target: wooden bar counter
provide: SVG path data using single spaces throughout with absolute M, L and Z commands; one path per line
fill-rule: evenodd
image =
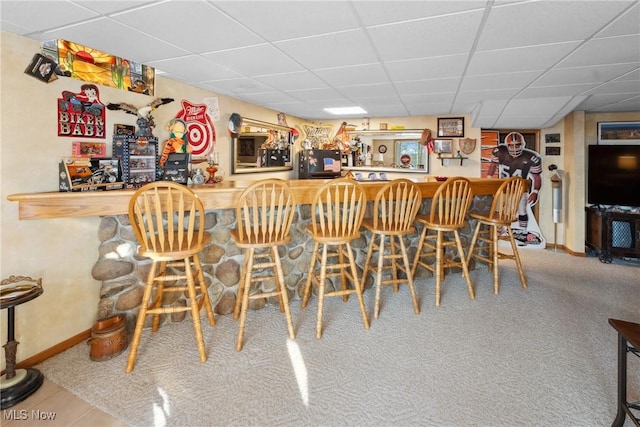
M 145 277 L 148 267 L 146 259 L 136 256 L 137 240 L 127 217 L 129 201 L 135 190 L 113 190 L 107 191 L 26 193 L 9 195 L 7 200 L 19 203 L 19 220 L 31 220 L 57 218 L 100 217 L 97 233 L 100 238 L 97 260 L 91 270 L 92 279 L 102 282 L 97 316 L 101 319 L 117 315 L 126 316 L 129 323 L 134 324 L 144 283 L 140 278 Z M 231 229 L 235 224 L 233 209 L 241 192 L 258 178 L 252 177 L 241 180 L 228 180 L 212 185 L 191 186 L 203 201 L 207 214 L 205 231 L 211 235 L 211 241 L 203 250 L 201 256 L 204 273 L 212 301 L 216 301 L 215 312 L 224 315 L 232 313 L 235 305 L 244 257 L 231 236 Z M 290 180 L 290 184 L 298 203 L 296 218 L 291 238 L 280 259 L 286 272 L 285 283 L 290 293 L 290 301 L 300 297 L 299 290 L 304 288 L 309 263 L 313 260 L 311 237 L 305 230 L 312 220 L 309 208 L 316 190 L 328 180 Z M 490 206 L 493 193 L 504 180 L 472 178 L 472 188 L 475 197 L 469 212 L 482 212 Z M 436 181 L 418 182 L 423 194 L 422 212 L 428 213 L 433 195 L 441 183 Z M 357 265 L 363 265 L 371 234 L 363 230 L 354 249 Z M 361 182 L 371 204 L 384 181 Z M 464 244 L 470 240 L 475 220 L 471 219 L 461 234 Z M 407 243 L 410 251 L 415 250 L 419 233 L 414 233 L 407 237 Z M 423 286 L 432 278 L 421 269 L 415 283 Z M 373 277 L 369 276 L 365 284 L 365 289 L 373 287 Z M 181 321 L 168 316 L 166 322 Z
M 129 200 L 135 190 L 113 190 L 109 191 L 20 193 L 8 195 L 7 200 L 19 203 L 19 219 L 26 220 L 71 217 L 94 216 L 103 216 L 127 214 Z M 254 181 L 248 180 L 227 180 L 217 184 L 190 186 L 200 197 L 206 210 L 226 209 L 233 208 L 240 193 Z M 295 195 L 298 204 L 310 204 L 317 189 L 328 180 L 289 180 L 290 185 Z M 498 179 L 470 178 L 474 195 L 479 196 L 492 195 L 503 181 Z M 431 198 L 440 184 L 438 181 L 418 182 L 423 198 Z M 378 190 L 385 182 L 379 181 L 374 182 L 361 182 L 366 192 L 368 200 L 373 200 Z

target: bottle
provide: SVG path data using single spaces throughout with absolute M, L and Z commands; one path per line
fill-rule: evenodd
M 195 168 L 192 172 L 192 180 L 194 185 L 199 185 L 204 184 L 205 180 L 205 177 L 202 171 L 203 170 L 199 168 Z

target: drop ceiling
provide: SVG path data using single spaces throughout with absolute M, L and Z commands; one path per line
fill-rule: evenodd
M 431 115 L 471 115 L 473 127 L 538 129 L 551 126 L 573 110 L 602 113 L 640 111 L 640 5 L 639 1 L 339 1 L 1 1 L 1 30 L 38 40 L 64 39 L 155 67 L 159 74 L 178 81 L 309 120 L 324 120 L 335 118 L 322 110 L 326 107 L 360 106 L 367 111 L 366 117 L 397 117 Z

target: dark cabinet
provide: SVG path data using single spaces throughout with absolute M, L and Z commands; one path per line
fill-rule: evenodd
M 613 257 L 619 257 L 640 258 L 640 213 L 627 212 L 616 210 L 605 209 L 594 207 L 586 207 L 586 247 L 594 251 L 598 254 L 600 261 L 610 263 Z

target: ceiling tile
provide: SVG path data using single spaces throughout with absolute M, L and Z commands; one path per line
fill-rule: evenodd
M 425 18 L 447 15 L 470 10 L 479 10 L 484 9 L 486 3 L 478 1 L 443 1 L 432 0 L 428 1 L 375 1 L 371 2 L 361 1 L 355 1 L 353 4 L 365 26 L 371 26 L 396 22 L 418 20 Z
M 460 83 L 460 78 L 456 77 L 452 78 L 448 78 L 428 80 L 406 81 L 396 83 L 395 86 L 399 93 L 404 96 L 407 95 L 426 94 L 439 93 L 455 93 Z
M 237 20 L 268 41 L 277 41 L 360 28 L 348 2 L 335 1 L 329 4 L 319 1 L 307 1 L 303 2 L 289 1 L 273 1 L 269 2 L 253 1 L 220 1 L 213 4 Z
M 640 35 L 633 35 L 599 39 L 595 39 L 591 40 L 569 55 L 557 65 L 557 68 L 562 68 L 586 66 L 613 64 L 621 63 L 640 62 Z
M 446 104 L 447 106 L 446 111 L 450 110 L 452 103 L 455 97 L 455 92 L 450 92 L 448 93 L 434 93 L 426 95 L 424 94 L 420 94 L 406 95 L 402 96 L 402 101 L 407 105 L 413 106 L 427 103 L 431 103 Z
M 420 58 L 468 53 L 471 48 L 482 17 L 482 12 L 470 12 L 452 16 L 444 16 L 436 20 L 425 20 L 405 22 L 370 28 L 368 30 L 372 40 L 381 58 L 385 61 L 389 61 Z
M 294 90 L 290 91 L 291 95 L 299 99 L 305 100 L 311 103 L 320 101 L 324 101 L 338 99 L 343 99 L 343 96 L 336 89 L 332 88 L 323 88 L 321 89 L 308 89 Z
M 640 33 L 640 3 L 637 1 L 627 1 L 626 4 L 631 4 L 631 7 L 622 16 L 618 18 L 602 31 L 596 35 L 596 38 L 636 34 Z
M 394 81 L 404 81 L 445 78 L 449 77 L 462 75 L 469 55 L 465 54 L 451 55 L 435 57 L 385 62 L 385 66 L 390 78 Z
M 616 64 L 612 65 L 608 65 L 555 69 L 549 71 L 539 78 L 532 86 L 556 86 L 566 84 L 593 83 L 598 84 L 604 83 L 621 76 L 637 68 L 639 64 Z
M 450 114 L 451 103 L 436 103 L 426 102 L 423 104 L 413 105 L 407 108 L 411 115 L 441 115 Z
M 71 2 L 59 2 L 41 1 L 37 2 L 23 1 L 6 1 L 4 0 L 0 2 L 0 16 L 3 22 L 7 22 L 19 27 L 24 28 L 25 32 L 19 34 L 26 34 L 32 32 L 39 32 L 64 25 L 69 25 L 84 20 L 97 18 L 101 15 L 97 13 L 86 9 Z M 34 7 L 37 7 L 37 13 L 35 13 Z
M 528 71 L 535 70 L 546 70 L 550 68 L 554 65 L 561 59 L 579 46 L 579 42 L 565 42 L 563 43 L 494 50 L 488 51 L 476 51 L 473 56 L 467 69 L 467 75 L 474 75 L 504 73 Z
M 572 99 L 568 96 L 562 97 L 533 98 L 527 99 L 512 99 L 506 106 L 503 115 L 508 116 L 524 115 L 539 116 L 551 116 L 554 112 L 562 107 Z
M 411 113 L 401 104 L 391 105 L 393 104 L 385 104 L 383 105 L 379 105 L 366 110 L 368 111 L 367 115 L 369 117 L 402 117 L 406 116 Z
M 489 50 L 522 46 L 530 46 L 569 41 L 584 40 L 590 37 L 603 27 L 603 22 L 609 22 L 627 6 L 630 2 L 608 1 L 585 1 L 581 2 L 563 1 L 541 1 L 537 2 L 524 2 L 505 5 L 497 5 L 492 8 L 478 42 L 477 50 Z
M 329 84 L 336 87 L 349 86 L 360 84 L 388 83 L 389 79 L 382 65 L 378 63 L 370 64 L 321 69 L 314 70 L 315 74 Z
M 504 89 L 525 87 L 530 84 L 540 75 L 540 71 L 527 71 L 523 72 L 516 72 L 485 75 L 466 76 L 462 81 L 462 84 L 460 88 L 461 91 L 466 91 Z
M 270 44 L 263 44 L 242 48 L 222 51 L 203 54 L 202 56 L 210 60 L 215 63 L 222 64 L 226 67 L 243 75 L 248 76 L 255 76 L 284 73 L 302 71 L 302 67 Z
M 363 98 L 381 96 L 387 96 L 396 94 L 394 87 L 389 83 L 380 83 L 382 84 L 366 85 L 361 85 L 340 87 L 339 91 L 349 98 Z
M 287 94 L 283 92 L 277 91 L 272 92 L 256 93 L 247 94 L 243 96 L 244 99 L 250 102 L 260 105 L 276 103 L 288 103 L 297 102 L 298 100 Z
M 376 63 L 378 59 L 374 49 L 365 34 L 360 30 L 343 32 L 274 43 L 277 47 L 290 56 L 295 57 L 302 66 L 311 69 L 323 69 L 338 64 L 345 66 Z
M 229 92 L 244 96 L 244 95 L 254 93 L 260 93 L 272 91 L 272 89 L 265 85 L 251 78 L 239 78 L 237 79 L 220 80 L 212 82 L 204 82 L 207 86 L 215 90 L 222 90 L 226 93 Z
M 186 55 L 188 52 L 165 42 L 113 21 L 107 18 L 100 19 L 43 33 L 47 39 L 62 39 L 78 43 L 91 48 L 138 62 L 145 63 L 160 59 Z M 104 34 L 112 34 L 114 37 L 105 37 Z M 96 31 L 97 27 L 101 30 Z
M 196 82 L 217 80 L 241 77 L 238 73 L 224 68 L 205 59 L 196 55 L 190 55 L 188 56 L 148 62 L 147 64 L 161 71 L 177 75 L 182 74 L 183 81 L 195 83 Z
M 326 88 L 329 86 L 314 74 L 308 71 L 299 71 L 301 72 L 277 74 L 264 76 L 256 76 L 255 79 L 265 84 L 277 89 L 286 91 L 302 89 L 309 89 Z
M 94 0 L 76 0 L 73 2 L 84 7 L 105 15 L 125 10 L 129 10 L 138 7 L 148 5 L 154 2 L 153 0 L 141 1 L 134 1 L 120 0 L 116 1 L 108 0 L 110 1 Z
M 557 86 L 531 87 L 525 89 L 516 96 L 520 99 L 525 98 L 534 98 L 560 96 L 574 96 L 583 94 L 597 86 L 597 84 L 565 84 Z
M 263 40 L 245 27 L 232 20 L 206 2 L 199 2 L 191 1 L 187 14 L 183 2 L 161 2 L 148 7 L 117 15 L 114 19 L 181 48 L 196 53 L 202 53 L 262 43 Z M 175 29 L 170 32 L 166 29 Z
M 213 0 L 95 1 L 0 1 L 0 29 L 41 41 L 61 38 L 154 67 L 166 77 L 217 93 L 310 119 L 336 119 L 322 111 L 323 107 L 361 104 L 368 110 L 367 117 L 419 115 L 470 114 L 474 122 L 497 125 L 548 125 L 576 107 L 590 111 L 640 111 L 640 3 L 636 0 L 513 1 L 367 0 L 323 2 L 319 1 L 217 1 Z
M 590 90 L 587 90 L 585 93 L 590 95 L 595 94 L 607 94 L 618 95 L 631 96 L 640 93 L 640 80 L 616 80 L 596 87 Z

